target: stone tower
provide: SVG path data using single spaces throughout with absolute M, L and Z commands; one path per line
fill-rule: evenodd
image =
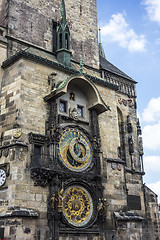
M 135 81 L 105 59 L 100 42 L 98 46 L 96 0 L 89 1 L 79 0 L 32 0 L 28 1 L 12 0 L 2 0 L 0 4 L 0 79 L 1 83 L 0 96 L 0 134 L 1 138 L 0 153 L 0 238 L 10 240 L 48 240 L 114 240 L 138 239 L 147 240 L 157 240 L 159 236 L 159 229 L 157 195 L 143 184 L 142 178 L 144 174 L 143 163 L 143 148 L 140 125 L 136 113 L 136 98 Z

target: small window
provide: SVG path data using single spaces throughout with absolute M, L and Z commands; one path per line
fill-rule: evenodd
M 62 47 L 62 33 L 60 33 L 59 38 L 59 49 L 63 48 Z
M 78 117 L 83 117 L 83 107 L 81 106 L 77 106 L 78 113 Z
M 69 50 L 69 43 L 68 38 L 68 34 L 66 32 L 65 37 L 65 48 Z
M 57 22 L 53 21 L 53 52 L 56 52 L 57 48 L 57 31 L 56 33 L 57 26 Z
M 60 101 L 59 110 L 62 112 L 66 112 L 66 102 L 64 101 Z
M 35 165 L 37 165 L 38 166 L 40 162 L 41 154 L 41 146 L 39 145 L 35 145 L 34 148 L 34 157 Z
M 0 36 L 3 36 L 3 32 L 0 28 Z
M 0 228 L 0 239 L 4 239 L 4 228 Z

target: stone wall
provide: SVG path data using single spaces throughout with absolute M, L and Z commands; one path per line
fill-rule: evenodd
M 7 13 L 8 7 L 8 1 L 6 0 L 1 0 L 0 5 L 0 26 L 6 27 L 7 23 L 7 17 L 8 11 Z
M 61 0 L 47 1 L 38 0 L 36 1 L 19 1 L 15 0 L 10 2 L 9 11 L 9 16 L 8 33 L 15 38 L 25 41 L 44 48 L 49 51 L 52 51 L 53 47 L 53 28 L 52 19 L 56 22 L 60 17 L 60 8 Z M 74 60 L 80 61 L 80 59 L 83 59 L 84 63 L 92 66 L 98 68 L 99 64 L 98 47 L 97 23 L 96 0 L 92 1 L 83 1 L 65 0 L 67 17 L 70 21 L 71 35 L 71 46 L 72 56 Z M 9 53 L 12 55 L 20 48 L 21 44 L 17 46 L 17 43 L 13 41 L 10 45 Z
M 51 84 L 48 77 L 52 72 L 56 73 L 56 84 L 65 80 L 70 74 L 65 71 L 29 60 L 23 57 L 6 66 L 3 71 L 1 98 L 1 130 L 2 134 L 1 163 L 9 167 L 7 180 L 1 193 L 1 213 L 9 214 L 8 219 L 12 222 L 17 220 L 14 215 L 16 211 L 26 212 L 30 214 L 31 209 L 38 213 L 34 215 L 34 219 L 30 220 L 30 216 L 22 220 L 19 218 L 19 223 L 16 228 L 12 223 L 7 226 L 6 218 L 6 214 L 3 222 L 2 227 L 6 226 L 5 231 L 5 236 L 13 240 L 15 235 L 19 234 L 19 240 L 23 238 L 25 240 L 32 239 L 43 240 L 47 238 L 48 231 L 47 226 L 47 200 L 49 192 L 48 187 L 44 187 L 34 186 L 34 183 L 30 175 L 31 159 L 33 152 L 32 146 L 29 142 L 28 134 L 31 132 L 44 135 L 46 134 L 46 122 L 49 117 L 49 104 L 42 99 L 51 92 Z M 107 199 L 106 217 L 105 220 L 107 230 L 112 231 L 117 230 L 117 239 L 125 240 L 130 238 L 139 240 L 138 237 L 142 235 L 142 219 L 145 218 L 145 207 L 152 208 L 151 214 L 155 205 L 152 204 L 147 207 L 144 203 L 144 191 L 142 181 L 142 176 L 140 167 L 136 165 L 139 161 L 137 134 L 135 99 L 132 100 L 134 104 L 130 106 L 128 103 L 128 96 L 114 91 L 113 89 L 97 84 L 96 85 L 105 103 L 112 109 L 99 115 L 99 119 L 101 142 L 101 162 L 102 184 L 104 188 L 103 197 Z M 120 145 L 120 141 L 118 121 L 118 108 L 123 113 L 123 121 L 125 126 L 126 162 L 121 160 L 117 150 Z M 127 125 L 127 117 L 129 114 L 132 125 L 132 135 L 135 147 L 132 156 L 136 161 L 133 167 L 129 151 Z M 122 223 L 117 221 L 115 217 L 115 212 L 122 213 L 128 212 L 130 210 L 142 218 L 137 221 L 126 221 Z M 138 197 L 140 206 L 130 209 L 128 203 L 128 195 Z M 91 235 L 76 236 L 72 239 L 100 240 L 96 234 L 92 237 Z M 16 139 L 15 134 L 16 129 L 14 125 L 18 125 L 20 132 L 20 136 Z M 71 239 L 72 235 L 64 236 L 61 234 L 59 239 L 66 240 Z M 151 219 L 152 231 L 158 231 Z M 112 239 L 113 233 L 108 234 L 108 239 Z M 148 216 L 154 219 L 153 214 Z M 83 95 L 77 95 L 79 99 Z M 9 215 L 13 213 L 12 217 Z M 85 103 L 83 98 L 83 104 Z
M 0 66 L 1 66 L 3 61 L 6 60 L 7 54 L 7 43 L 2 39 L 4 38 L 0 37 Z M 0 70 L 0 83 L 2 78 L 3 73 L 3 69 L 1 67 Z

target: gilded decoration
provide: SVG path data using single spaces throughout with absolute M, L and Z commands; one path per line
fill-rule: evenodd
M 62 162 L 65 167 L 72 171 L 80 172 L 86 170 L 91 164 L 92 163 L 93 153 L 91 144 L 87 136 L 81 131 L 77 129 L 73 128 L 67 128 L 62 132 L 58 146 L 58 153 L 60 161 Z
M 92 216 L 93 210 L 93 206 L 92 199 L 88 191 L 84 188 L 80 186 L 72 186 L 74 187 L 70 187 L 65 191 L 63 199 L 63 213 L 67 221 L 74 226 L 79 227 L 81 227 L 87 224 L 90 220 Z

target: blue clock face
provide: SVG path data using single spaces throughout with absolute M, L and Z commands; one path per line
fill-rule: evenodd
M 77 129 L 73 128 L 67 128 L 62 132 L 58 146 L 58 153 L 60 161 L 62 162 L 64 166 L 72 171 L 80 172 L 86 170 L 91 165 L 93 156 L 93 153 L 91 144 L 87 136 L 81 131 Z

